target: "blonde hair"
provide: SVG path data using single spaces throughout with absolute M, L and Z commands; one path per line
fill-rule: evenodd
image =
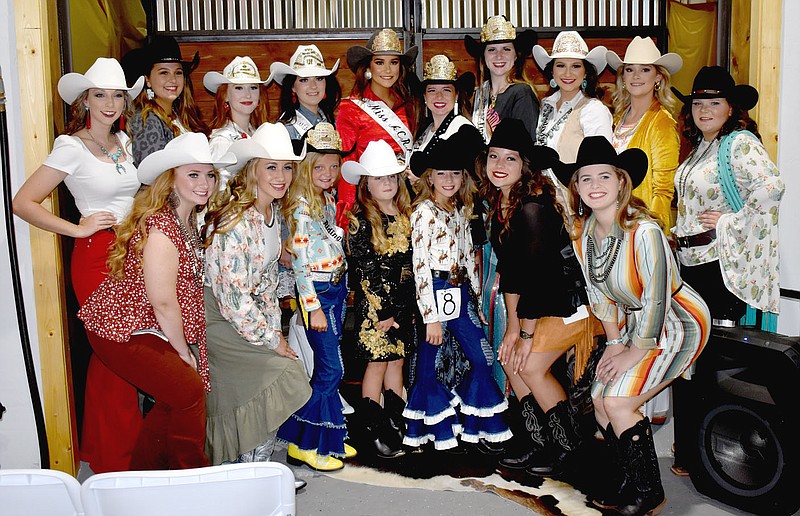
M 457 212 L 461 207 L 465 207 L 465 217 L 468 222 L 472 216 L 474 195 L 476 191 L 475 186 L 470 174 L 465 170 L 460 170 L 463 178 L 461 188 L 450 198 Z M 436 205 L 435 194 L 431 183 L 431 176 L 436 170 L 428 167 L 422 174 L 417 182 L 416 187 L 418 191 L 413 203 L 414 209 L 425 200 L 430 200 Z
M 648 208 L 644 201 L 632 194 L 632 183 L 629 175 L 625 170 L 609 165 L 609 166 L 622 181 L 622 187 L 618 195 L 618 205 L 616 217 L 617 224 L 625 231 L 629 231 L 635 228 L 640 220 L 649 220 L 655 222 L 663 229 L 663 224 L 658 216 Z M 571 208 L 575 215 L 574 229 L 570 232 L 573 239 L 580 238 L 584 224 L 593 210 L 583 203 L 582 209 L 583 215 L 578 215 L 582 201 L 577 188 L 577 181 L 580 169 L 573 174 L 569 184 L 570 200 Z
M 615 89 L 612 98 L 614 114 L 614 121 L 615 125 L 620 121 L 625 112 L 631 104 L 631 96 L 628 90 L 624 86 L 623 76 L 625 64 L 624 62 L 617 70 L 616 74 Z M 657 65 L 652 65 L 662 77 L 659 88 L 654 90 L 654 98 L 671 113 L 675 112 L 678 102 L 671 89 L 671 77 L 669 72 L 663 66 Z
M 371 228 L 371 243 L 376 250 L 385 249 L 390 247 L 389 239 L 384 228 L 382 211 L 370 192 L 368 186 L 368 176 L 362 176 L 359 181 L 356 192 L 357 202 L 348 214 L 350 222 L 350 233 L 356 233 L 359 228 L 358 214 L 362 213 Z M 400 173 L 392 175 L 397 181 L 398 185 L 393 201 L 399 213 L 398 217 L 406 221 L 410 220 L 411 210 L 411 203 L 410 196 Z
M 215 234 L 223 234 L 234 228 L 242 218 L 244 212 L 256 202 L 257 182 L 256 172 L 261 158 L 254 158 L 249 160 L 242 171 L 234 175 L 226 187 L 213 196 L 209 203 L 209 210 L 206 216 L 206 222 L 203 228 L 204 242 L 206 246 L 210 245 Z
M 282 211 L 289 230 L 290 237 L 288 243 L 287 248 L 291 250 L 294 233 L 296 229 L 296 221 L 293 214 L 301 204 L 301 199 L 308 204 L 311 218 L 321 221 L 324 216 L 324 205 L 325 201 L 324 192 L 318 193 L 314 185 L 312 176 L 316 163 L 326 154 L 315 152 L 308 152 L 304 158 L 297 167 L 295 176 L 286 197 L 287 201 L 283 203 Z

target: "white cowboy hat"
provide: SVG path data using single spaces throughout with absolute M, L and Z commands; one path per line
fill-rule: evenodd
M 561 58 L 586 60 L 594 66 L 598 75 L 603 72 L 606 66 L 606 55 L 607 49 L 603 46 L 598 46 L 589 51 L 587 45 L 577 31 L 562 31 L 556 37 L 553 45 L 552 54 L 548 54 L 543 47 L 537 44 L 533 49 L 533 56 L 535 61 L 540 68 L 544 70 L 548 63 L 554 59 Z
M 624 59 L 620 59 L 616 52 L 607 50 L 606 57 L 609 67 L 616 72 L 622 64 L 640 64 L 645 65 L 649 64 L 663 66 L 671 75 L 680 70 L 683 64 L 682 59 L 678 54 L 673 53 L 669 53 L 662 55 L 650 37 L 643 38 L 637 35 L 629 44 L 626 50 Z
M 143 159 L 138 166 L 138 178 L 141 183 L 151 185 L 163 172 L 179 166 L 191 164 L 210 164 L 217 168 L 225 167 L 236 162 L 234 157 L 229 152 L 217 159 L 213 158 L 207 137 L 203 133 L 189 133 L 179 135 L 165 145 L 164 149 L 154 152 Z
M 267 84 L 270 80 L 262 81 L 257 67 L 252 59 L 247 56 L 243 57 L 237 56 L 224 68 L 223 73 L 212 71 L 205 74 L 203 81 L 204 87 L 215 94 L 221 84 Z
M 340 62 L 338 58 L 330 70 L 325 68 L 323 56 L 321 52 L 315 44 L 310 45 L 299 45 L 287 64 L 279 62 L 272 63 L 270 67 L 270 79 L 282 85 L 283 79 L 288 75 L 294 75 L 300 77 L 326 77 L 336 72 Z
M 102 58 L 97 59 L 85 74 L 75 73 L 68 73 L 61 77 L 58 83 L 58 93 L 67 104 L 72 104 L 81 93 L 91 88 L 126 91 L 132 100 L 140 93 L 144 85 L 144 77 L 140 76 L 132 87 L 127 86 L 123 69 L 119 62 L 113 58 Z
M 370 141 L 358 162 L 352 161 L 348 161 L 343 164 L 341 168 L 341 173 L 344 180 L 351 184 L 357 184 L 361 176 L 383 177 L 399 173 L 405 170 L 406 166 L 398 162 L 395 152 L 387 142 L 383 140 Z
M 258 158 L 272 159 L 284 161 L 301 161 L 305 157 L 306 149 L 304 144 L 300 153 L 296 154 L 288 131 L 282 123 L 264 123 L 248 138 L 235 141 L 229 148 L 229 152 L 233 154 L 236 159 L 236 163 L 228 168 L 230 172 L 235 174 L 243 168 L 251 159 Z

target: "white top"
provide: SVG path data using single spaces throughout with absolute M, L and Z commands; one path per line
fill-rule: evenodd
M 248 138 L 247 133 L 243 130 L 231 120 L 229 120 L 223 127 L 212 130 L 209 140 L 210 147 L 213 158 L 219 160 L 223 155 L 227 153 L 232 143 L 239 140 Z M 220 174 L 219 189 L 223 191 L 231 177 L 231 173 L 226 168 L 218 168 Z M 251 135 L 254 130 L 252 124 L 247 128 Z
M 46 159 L 44 165 L 68 174 L 64 181 L 71 194 L 82 217 L 86 217 L 95 213 L 107 211 L 115 215 L 117 223 L 121 223 L 131 210 L 133 199 L 140 186 L 137 176 L 137 170 L 131 161 L 129 137 L 122 131 L 116 133 L 124 151 L 118 162 L 125 168 L 125 173 L 119 173 L 115 164 L 102 161 L 91 152 L 79 137 L 71 135 L 63 135 L 56 138 L 52 151 Z
M 543 99 L 536 134 L 536 143 L 557 149 L 559 140 L 571 111 L 578 102 L 585 98 L 582 92 L 578 92 L 573 99 L 563 102 L 560 109 L 555 108 L 562 92 L 558 91 Z M 611 142 L 613 133 L 613 120 L 609 109 L 598 99 L 592 98 L 581 108 L 579 121 L 585 137 L 599 135 L 605 136 Z

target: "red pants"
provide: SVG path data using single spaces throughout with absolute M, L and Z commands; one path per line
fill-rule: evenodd
M 95 473 L 130 470 L 131 455 L 142 425 L 142 416 L 139 410 L 137 389 L 110 370 L 93 354 L 90 358 L 86 379 L 85 402 L 80 455 L 82 461 L 88 462 Z M 81 306 L 107 276 L 106 262 L 110 248 L 116 235 L 110 231 L 99 231 L 90 237 L 75 239 L 71 265 L 72 284 L 78 302 Z
M 135 335 L 126 343 L 112 342 L 88 331 L 90 342 L 95 353 L 106 366 L 119 376 L 151 395 L 155 400 L 155 405 L 144 419 L 139 437 L 134 448 L 130 468 L 136 470 L 173 469 L 183 469 L 208 466 L 209 462 L 204 450 L 206 421 L 205 390 L 199 374 L 182 360 L 171 345 L 158 337 L 151 335 Z

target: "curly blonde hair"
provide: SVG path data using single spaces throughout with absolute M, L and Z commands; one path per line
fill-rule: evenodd
M 261 158 L 253 158 L 247 162 L 243 170 L 233 176 L 226 187 L 214 195 L 209 203 L 209 207 L 202 233 L 204 237 L 204 245 L 209 246 L 215 234 L 223 234 L 234 228 L 242 218 L 244 212 L 255 204 L 257 193 L 257 171 Z
M 457 211 L 464 206 L 466 220 L 470 220 L 472 215 L 474 198 L 476 192 L 476 188 L 473 180 L 470 174 L 465 170 L 461 170 L 463 179 L 462 184 L 458 191 L 451 198 L 454 207 Z M 436 204 L 435 197 L 435 193 L 431 182 L 431 176 L 436 170 L 428 167 L 421 175 L 415 186 L 417 193 L 413 203 L 414 208 L 426 200 L 430 200 Z
M 291 251 L 292 243 L 292 237 L 296 229 L 296 221 L 293 214 L 301 204 L 301 199 L 309 205 L 310 214 L 312 218 L 319 220 L 323 219 L 325 198 L 323 192 L 318 192 L 314 185 L 312 176 L 316 163 L 326 154 L 315 152 L 308 152 L 305 157 L 296 168 L 296 173 L 286 197 L 287 201 L 283 203 L 282 212 L 288 228 L 290 237 L 286 247 Z
M 371 243 L 375 249 L 386 249 L 390 247 L 389 239 L 384 228 L 382 211 L 370 192 L 368 186 L 368 176 L 362 176 L 359 181 L 356 192 L 357 202 L 348 214 L 350 225 L 350 234 L 358 231 L 360 225 L 357 216 L 362 213 L 371 228 Z M 411 202 L 409 192 L 401 178 L 401 173 L 392 175 L 398 181 L 398 188 L 393 200 L 398 212 L 398 217 L 403 218 L 408 222 L 411 214 Z
M 615 89 L 612 98 L 615 125 L 619 123 L 625 112 L 631 104 L 631 95 L 624 86 L 623 75 L 625 64 L 623 63 L 616 71 Z M 652 65 L 662 77 L 659 88 L 654 90 L 654 98 L 671 113 L 675 113 L 678 103 L 677 99 L 671 89 L 671 77 L 669 72 L 663 66 L 657 65 Z

